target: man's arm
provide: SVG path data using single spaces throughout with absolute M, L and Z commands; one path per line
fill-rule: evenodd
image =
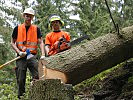
M 20 50 L 17 48 L 16 43 L 18 31 L 18 26 L 16 26 L 13 31 L 11 39 L 11 44 L 12 48 L 16 51 L 15 52 L 19 54 Z
M 19 54 L 20 51 L 17 47 L 15 43 L 16 43 L 16 39 L 11 38 L 11 45 L 12 47 L 16 52 L 17 53 Z
M 45 38 L 45 55 L 48 56 L 49 56 L 50 47 L 51 43 L 50 41 L 51 39 L 49 35 L 51 34 L 49 33 L 48 33 Z
M 16 39 L 11 38 L 11 44 L 12 48 L 16 51 L 17 54 L 18 52 L 19 56 L 23 57 L 26 56 L 27 53 L 25 52 L 20 51 L 17 47 L 16 44 Z
M 47 43 L 45 46 L 45 53 L 47 57 L 50 50 L 50 47 Z
M 38 43 L 40 47 L 41 52 L 41 56 L 45 56 L 44 47 L 43 39 L 42 38 L 42 34 L 39 28 L 37 26 L 37 33 Z
M 41 55 L 44 56 L 45 54 L 44 49 L 44 45 L 43 40 L 44 39 L 40 38 L 38 40 L 39 46 L 40 44 Z

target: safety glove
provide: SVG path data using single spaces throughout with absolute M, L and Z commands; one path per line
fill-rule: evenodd
M 63 36 L 59 38 L 59 41 L 62 42 L 66 42 L 66 39 L 64 35 L 61 35 Z
M 19 54 L 19 56 L 24 57 L 25 57 L 27 53 L 25 52 L 20 51 Z
M 29 49 L 26 50 L 27 60 L 33 58 L 34 57 L 33 53 L 32 55 Z
M 46 58 L 45 57 L 45 55 L 43 55 L 39 58 L 42 59 Z

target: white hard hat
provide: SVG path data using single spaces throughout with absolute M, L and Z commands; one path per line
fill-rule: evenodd
M 28 8 L 24 10 L 23 14 L 27 14 L 26 13 L 28 14 L 35 15 L 35 13 L 33 9 L 32 8 Z

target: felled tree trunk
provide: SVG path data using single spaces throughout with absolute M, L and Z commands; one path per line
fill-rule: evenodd
M 65 83 L 69 83 L 74 85 L 79 83 L 101 72 L 114 66 L 119 63 L 124 61 L 132 57 L 133 57 L 133 26 L 132 26 L 124 28 L 121 32 L 120 31 L 121 36 L 116 33 L 110 33 L 104 36 L 99 37 L 93 40 L 82 44 L 72 48 L 71 49 L 64 52 L 58 54 L 54 56 L 51 56 L 39 61 L 39 74 L 40 78 L 45 79 L 50 79 L 59 78 Z

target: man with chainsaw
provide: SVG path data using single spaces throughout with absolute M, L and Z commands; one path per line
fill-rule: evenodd
M 61 26 L 65 25 L 63 24 L 65 23 L 61 20 L 60 16 L 56 15 L 52 15 L 49 19 L 49 28 L 53 31 L 49 33 L 48 33 L 45 38 L 45 55 L 48 56 L 54 55 L 65 50 L 70 49 L 70 35 L 68 34 L 69 33 L 61 30 Z
M 21 95 L 22 97 L 25 92 L 25 85 L 26 77 L 27 67 L 31 73 L 32 77 L 32 79 L 39 79 L 38 72 L 38 62 L 36 58 L 37 51 L 38 45 L 38 44 L 40 45 L 41 53 L 41 58 L 44 58 L 45 56 L 44 50 L 44 46 L 42 38 L 42 35 L 39 28 L 35 25 L 31 24 L 31 20 L 32 21 L 35 14 L 33 9 L 31 8 L 26 8 L 23 13 L 24 23 L 19 25 L 14 28 L 11 41 L 11 45 L 17 54 L 17 56 L 20 56 L 20 60 L 19 58 L 16 62 L 16 66 L 15 70 L 16 74 L 18 89 L 18 97 L 19 99 Z

